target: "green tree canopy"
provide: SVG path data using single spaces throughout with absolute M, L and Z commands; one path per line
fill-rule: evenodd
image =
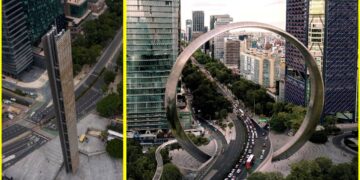
M 166 164 L 165 164 L 163 168 L 164 168 L 163 171 L 161 178 L 161 180 L 180 180 L 182 179 L 182 175 L 179 170 L 175 165 L 168 163 Z
M 97 113 L 98 111 L 100 115 L 104 117 L 108 117 L 116 115 L 116 114 L 120 114 L 121 111 L 122 113 L 122 102 L 118 94 L 114 93 L 108 95 L 97 103 L 96 107 Z
M 117 139 L 113 139 L 109 141 L 108 141 L 106 146 L 106 150 L 111 157 L 115 158 L 119 159 L 117 158 L 122 158 L 123 156 L 123 144 L 121 140 Z
M 249 177 L 246 178 L 249 180 L 284 180 L 284 178 L 282 174 L 278 172 L 264 172 L 266 173 L 258 172 L 254 172 L 256 173 L 252 173 Z

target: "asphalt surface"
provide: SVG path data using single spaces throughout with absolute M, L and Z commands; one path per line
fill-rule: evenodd
M 343 146 L 345 146 L 345 144 L 343 142 L 345 137 L 351 136 L 352 134 L 352 132 L 346 132 L 342 134 L 337 136 L 333 137 L 332 142 L 336 147 L 346 152 L 355 156 L 358 154 L 348 148 Z
M 40 147 L 48 141 L 48 140 L 41 136 L 37 134 L 33 133 L 32 135 L 25 137 L 20 140 L 13 143 L 7 146 L 3 147 L 3 155 L 2 153 L 3 161 L 3 170 L 14 164 L 18 161 L 32 152 L 36 149 Z M 12 156 L 13 155 L 15 155 L 15 157 L 11 159 L 8 159 L 5 163 L 4 160 L 6 158 Z
M 3 143 L 20 135 L 28 131 L 29 131 L 29 129 L 25 127 L 18 124 L 15 124 L 2 130 L 2 141 Z
M 260 156 L 262 154 L 262 150 L 265 149 L 265 152 L 263 156 L 264 160 L 269 153 L 270 143 L 267 137 L 268 133 L 260 127 L 253 121 L 247 116 L 240 117 L 239 114 L 242 114 L 237 111 L 239 107 L 242 103 L 237 100 L 230 90 L 229 90 L 212 77 L 210 73 L 206 70 L 205 70 L 204 66 L 198 63 L 195 58 L 191 57 L 192 63 L 198 66 L 204 75 L 209 79 L 217 84 L 217 91 L 229 100 L 233 105 L 237 104 L 236 108 L 234 108 L 234 113 L 228 114 L 233 121 L 235 129 L 236 135 L 235 140 L 231 140 L 229 144 L 222 154 L 216 159 L 216 161 L 209 171 L 202 175 L 203 177 L 210 176 L 212 180 L 225 179 L 223 178 L 241 179 L 245 179 L 248 172 L 252 172 L 261 163 Z M 251 149 L 252 153 L 249 153 L 249 147 L 245 153 L 245 147 L 248 143 L 250 144 L 248 137 L 250 136 L 249 131 L 246 126 L 246 124 L 254 128 L 257 133 L 258 137 L 254 140 L 254 144 Z M 243 163 L 246 159 L 246 154 L 254 154 L 255 158 L 254 163 L 251 169 L 245 171 L 245 166 Z M 236 169 L 241 169 L 241 173 L 236 173 Z M 264 131 L 266 135 L 265 137 L 261 137 Z M 265 142 L 266 147 L 262 147 Z M 243 121 L 247 119 L 247 122 Z

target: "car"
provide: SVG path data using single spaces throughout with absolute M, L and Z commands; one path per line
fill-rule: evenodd
M 266 147 L 266 143 L 263 143 L 263 147 Z
M 265 157 L 263 155 L 260 155 L 260 160 L 261 160 Z
M 228 178 L 231 178 L 233 174 L 231 173 L 229 173 L 228 176 Z
M 237 169 L 236 173 L 238 174 L 241 173 L 241 169 Z
M 265 152 L 265 149 L 262 150 L 262 156 Z
M 263 131 L 262 136 L 265 136 L 265 132 L 264 133 Z
M 236 176 L 232 176 L 231 180 L 236 180 Z
M 254 141 L 252 141 L 252 145 L 254 145 Z
M 226 180 L 230 180 L 227 178 L 223 179 Z
M 239 164 L 237 164 L 236 163 L 235 168 L 238 168 L 239 166 Z
M 252 154 L 252 149 L 249 149 L 248 154 Z
M 247 160 L 250 155 L 248 154 L 247 154 L 246 157 Z
M 264 139 L 267 140 L 268 139 L 266 135 Z
M 232 169 L 231 173 L 233 174 L 234 173 L 236 169 Z
M 251 144 L 249 148 L 252 149 L 253 147 Z

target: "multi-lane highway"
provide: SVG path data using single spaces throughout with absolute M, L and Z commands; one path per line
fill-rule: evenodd
M 236 136 L 234 140 L 231 140 L 227 147 L 225 148 L 224 152 L 219 155 L 211 168 L 199 177 L 204 177 L 208 179 L 212 179 L 215 180 L 227 178 L 232 179 L 246 179 L 247 173 L 253 171 L 261 162 L 267 155 L 269 151 L 270 143 L 267 137 L 267 132 L 260 127 L 245 114 L 243 112 L 240 108 L 241 101 L 240 103 L 228 88 L 223 85 L 213 78 L 209 72 L 204 68 L 204 66 L 198 63 L 195 58 L 191 57 L 192 63 L 199 67 L 202 72 L 207 78 L 216 83 L 218 89 L 216 90 L 229 100 L 233 104 L 234 108 L 233 113 L 229 114 L 229 115 L 233 122 L 235 129 Z M 245 165 L 248 155 L 249 157 L 252 153 L 255 157 L 251 169 L 246 170 Z M 256 137 L 252 134 L 256 133 Z

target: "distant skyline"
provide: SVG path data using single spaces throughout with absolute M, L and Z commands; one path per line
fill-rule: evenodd
M 247 21 L 252 21 L 261 22 L 273 25 L 283 29 L 285 29 L 286 11 L 286 0 L 250 0 L 252 1 L 244 0 L 205 0 L 182 0 L 181 3 L 181 28 L 185 31 L 185 23 L 186 19 L 192 19 L 192 11 L 200 10 L 205 12 L 205 26 L 209 27 L 210 19 L 210 15 L 228 14 L 235 20 L 232 22 Z

